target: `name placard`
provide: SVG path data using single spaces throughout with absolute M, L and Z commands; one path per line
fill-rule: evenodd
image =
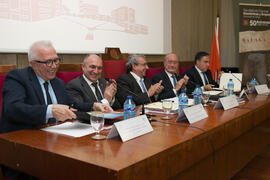
M 265 84 L 261 85 L 256 85 L 255 88 L 256 92 L 259 94 L 269 93 L 269 90 L 267 85 Z
M 204 108 L 203 108 L 202 104 L 200 104 L 187 108 L 183 109 L 183 110 L 180 114 L 178 118 L 177 117 L 176 122 L 178 122 L 182 120 L 187 119 L 189 123 L 194 123 L 208 117 L 208 115 Z
M 221 109 L 223 107 L 224 110 L 226 110 L 239 106 L 239 104 L 235 96 L 233 95 L 225 97 L 222 98 L 219 98 L 218 102 L 215 104 L 214 109 Z
M 120 136 L 120 137 L 123 143 L 124 142 L 137 137 L 153 131 L 153 129 L 146 115 L 142 115 L 137 117 L 129 119 L 114 123 L 114 124 L 107 137 L 107 139 L 114 138 L 112 137 Z
M 241 94 L 240 92 L 239 98 L 243 98 L 241 97 L 245 95 L 248 101 L 249 99 L 249 98 L 248 94 L 247 94 L 245 89 L 242 89 Z

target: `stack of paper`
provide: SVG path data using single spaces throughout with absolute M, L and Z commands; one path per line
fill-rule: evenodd
M 149 104 L 145 105 L 146 112 L 164 113 L 162 106 L 162 102 L 156 102 Z M 171 98 L 169 99 L 173 101 L 172 109 L 170 113 L 171 114 L 177 114 L 178 112 L 178 97 L 173 97 L 175 98 Z M 193 99 L 189 99 L 189 101 L 188 105 L 190 106 L 194 105 L 194 103 Z

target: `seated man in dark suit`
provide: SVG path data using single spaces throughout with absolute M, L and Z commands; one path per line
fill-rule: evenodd
M 38 41 L 31 46 L 28 53 L 29 63 L 31 66 L 21 69 L 15 69 L 9 72 L 6 77 L 2 93 L 3 93 L 3 111 L 2 118 L 0 122 L 0 132 L 7 132 L 22 129 L 28 129 L 37 127 L 44 124 L 59 121 L 64 121 L 68 119 L 74 119 L 77 117 L 74 113 L 75 109 L 69 107 L 70 101 L 67 95 L 64 82 L 56 77 L 56 73 L 60 63 L 60 59 L 57 55 L 55 49 L 49 41 Z M 73 105 L 79 110 L 89 110 L 93 108 L 93 103 L 91 107 L 87 107 L 83 104 Z M 98 109 L 111 108 L 109 107 L 105 107 L 99 103 L 94 104 L 94 109 Z
M 112 79 L 110 84 L 108 81 L 107 83 L 105 79 L 101 78 L 102 68 L 103 70 L 103 64 L 102 59 L 98 56 L 94 54 L 90 54 L 85 57 L 82 65 L 83 75 L 77 78 L 70 81 L 67 86 L 67 92 L 71 100 L 75 103 L 80 103 L 82 102 L 92 104 L 92 102 L 101 102 L 110 106 L 114 109 L 120 109 L 121 107 L 116 98 L 114 97 L 116 93 L 117 89 L 116 82 Z
M 195 66 L 185 72 L 185 76 L 186 74 L 189 78 L 189 80 L 186 87 L 187 87 L 187 93 L 190 94 L 193 92 L 196 86 L 197 83 L 202 89 L 204 91 L 212 90 L 213 87 L 218 87 L 218 84 L 214 81 L 212 77 L 211 72 L 208 68 L 209 68 L 209 54 L 205 52 L 198 52 L 195 57 Z
M 154 101 L 154 95 L 158 95 L 163 89 L 163 86 L 161 85 L 162 81 L 159 82 L 153 85 L 151 85 L 151 81 L 149 78 L 145 77 L 146 70 L 148 69 L 148 66 L 144 55 L 132 55 L 128 57 L 128 60 L 126 64 L 127 69 L 127 73 L 126 74 L 122 74 L 117 80 L 117 92 L 116 96 L 123 108 L 124 101 L 126 100 L 127 96 L 132 96 L 135 103 L 137 105 L 145 104 Z
M 30 48 L 28 54 L 29 63 L 31 66 L 21 69 L 15 69 L 9 72 L 6 77 L 2 93 L 3 93 L 3 111 L 2 118 L 0 122 L 0 133 L 8 132 L 23 129 L 32 129 L 48 123 L 53 123 L 57 121 L 64 121 L 68 119 L 76 119 L 75 112 L 77 110 L 69 107 L 70 102 L 65 89 L 66 88 L 64 82 L 56 77 L 56 73 L 60 63 L 60 59 L 57 55 L 55 49 L 49 41 L 37 41 Z M 28 176 L 19 172 L 3 166 L 3 175 L 12 179 L 15 178 L 24 179 L 29 178 Z M 111 110 L 111 108 L 100 103 L 93 103 L 91 109 L 106 111 Z M 84 111 L 91 110 L 83 104 L 74 105 L 74 107 Z
M 158 95 L 158 100 L 160 100 L 175 97 L 179 95 L 181 88 L 185 88 L 186 83 L 187 85 L 188 78 L 189 77 L 185 76 L 181 78 L 177 73 L 179 65 L 179 63 L 178 58 L 176 54 L 171 53 L 167 55 L 166 55 L 164 59 L 164 64 L 165 70 L 155 75 L 152 79 L 152 83 L 156 83 L 162 80 L 162 85 L 164 88 L 162 92 Z

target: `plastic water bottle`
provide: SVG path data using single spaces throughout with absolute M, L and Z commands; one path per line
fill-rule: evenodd
M 253 76 L 250 82 L 251 83 L 247 83 L 247 86 L 250 93 L 254 93 L 256 90 L 255 91 L 255 86 L 259 84 L 256 80 L 254 76 Z
M 124 118 L 125 120 L 131 118 L 135 117 L 135 108 L 136 106 L 133 100 L 132 101 L 132 96 L 127 96 L 127 98 L 125 102 L 124 103 Z
M 181 92 L 178 98 L 178 102 L 179 106 L 178 111 L 178 115 L 180 115 L 180 113 L 181 113 L 183 109 L 188 108 L 188 98 L 186 94 L 186 91 L 185 90 L 181 90 Z
M 235 94 L 234 93 L 234 84 L 232 80 L 233 79 L 229 79 L 229 81 L 227 85 L 228 91 L 228 96 Z
M 258 83 L 255 78 L 256 77 L 253 77 L 250 82 L 250 83 L 254 88 L 257 84 L 258 86 Z
M 197 105 L 197 104 L 201 104 L 202 102 L 202 91 L 199 85 L 196 85 L 196 87 L 193 93 L 194 104 Z

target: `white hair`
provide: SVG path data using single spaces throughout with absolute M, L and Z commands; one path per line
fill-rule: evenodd
M 29 62 L 33 60 L 39 59 L 38 58 L 37 50 L 41 47 L 50 48 L 48 47 L 53 47 L 52 43 L 51 42 L 51 41 L 46 40 L 42 40 L 40 41 L 34 42 L 30 47 L 28 53 L 28 58 Z

